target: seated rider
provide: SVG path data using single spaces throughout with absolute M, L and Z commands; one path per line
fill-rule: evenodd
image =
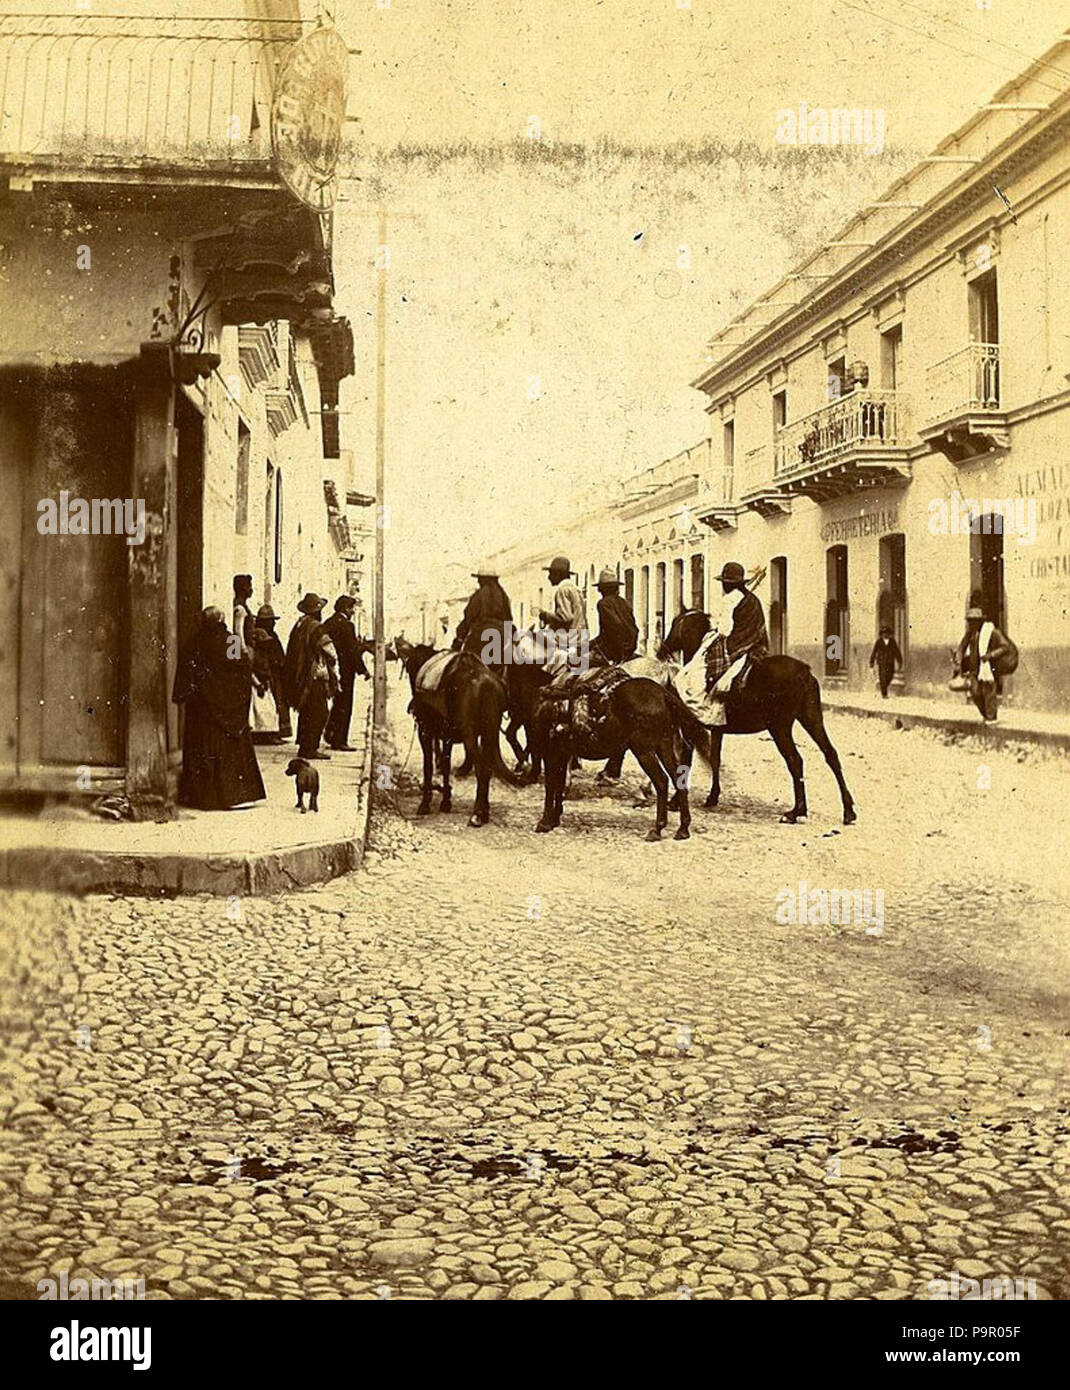
M 477 580 L 477 588 L 468 601 L 453 643 L 453 651 L 461 650 L 473 653 L 494 669 L 501 670 L 505 665 L 504 647 L 508 637 L 507 628 L 511 624 L 512 614 L 509 598 L 500 583 L 497 569 L 490 561 L 481 564 L 473 575 Z
M 748 583 L 742 565 L 729 561 L 723 567 L 719 576 L 726 604 L 732 611 L 731 627 L 727 635 L 718 636 L 707 649 L 706 656 L 708 694 L 723 705 L 728 689 L 724 679 L 729 669 L 740 656 L 747 655 L 752 663 L 769 655 L 768 635 L 761 601 L 747 587 Z
M 619 593 L 620 584 L 614 569 L 606 567 L 600 574 L 597 587 L 601 596 L 597 606 L 599 625 L 598 637 L 591 643 L 591 665 L 619 665 L 635 656 L 638 638 L 638 629 L 631 606 Z

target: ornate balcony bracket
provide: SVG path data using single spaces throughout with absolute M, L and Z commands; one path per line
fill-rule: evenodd
M 755 512 L 767 520 L 791 514 L 791 498 L 774 484 L 752 490 L 741 497 L 742 507 Z
M 920 437 L 954 463 L 968 462 L 999 449 L 1010 447 L 1010 434 L 1005 415 L 989 413 L 977 414 L 965 412 L 951 419 L 927 425 L 918 430 Z
M 696 511 L 697 520 L 717 532 L 737 529 L 738 518 L 744 509 L 741 503 L 719 503 L 709 504 Z

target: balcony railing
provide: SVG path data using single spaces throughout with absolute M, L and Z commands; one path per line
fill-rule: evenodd
M 847 455 L 861 455 L 908 447 L 906 405 L 902 396 L 893 390 L 863 388 L 858 389 L 777 430 L 774 448 L 774 474 L 778 479 L 814 468 Z
M 277 68 L 302 29 L 282 21 L 86 15 L 0 15 L 0 158 L 26 163 L 65 159 L 138 165 L 173 161 L 248 164 L 270 160 L 270 109 Z
M 927 420 L 933 422 L 949 420 L 961 415 L 984 412 L 999 412 L 1001 408 L 1000 345 L 975 342 L 932 365 L 927 372 Z

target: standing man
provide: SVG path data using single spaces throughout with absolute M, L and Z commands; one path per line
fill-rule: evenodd
M 343 595 L 335 600 L 333 615 L 322 626 L 322 632 L 328 636 L 337 655 L 339 688 L 332 705 L 325 729 L 325 740 L 334 751 L 354 751 L 348 741 L 353 702 L 354 682 L 358 672 L 366 680 L 371 679 L 364 663 L 362 649 L 352 621 L 357 602 L 351 595 Z
M 619 664 L 635 656 L 638 639 L 638 629 L 631 606 L 620 594 L 620 585 L 615 571 L 607 567 L 602 570 L 597 585 L 600 597 L 597 607 L 599 622 L 598 636 L 592 644 L 592 661 L 610 665 Z
M 298 753 L 302 758 L 329 760 L 330 755 L 319 751 L 319 745 L 328 717 L 329 701 L 338 689 L 336 672 L 337 662 L 335 650 L 319 619 L 327 600 L 314 593 L 307 593 L 297 607 L 302 616 L 291 631 L 286 653 L 286 694 L 288 703 L 299 712 L 297 733 Z
M 510 600 L 500 583 L 497 568 L 487 561 L 473 575 L 477 580 L 477 588 L 470 598 L 456 632 L 455 648 L 483 657 L 485 649 L 497 646 L 500 661 L 486 663 L 497 668 L 503 660 L 501 654 L 504 648 L 506 623 L 511 624 L 512 616 Z
M 234 575 L 232 580 L 233 592 L 233 623 L 232 630 L 241 640 L 243 652 L 251 660 L 252 650 L 256 643 L 255 622 L 250 607 L 253 590 L 252 576 L 248 574 Z

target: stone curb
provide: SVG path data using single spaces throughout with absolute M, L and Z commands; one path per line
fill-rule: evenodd
M 1028 743 L 1063 750 L 1070 750 L 1070 732 L 1032 730 L 1007 724 L 985 724 L 978 718 L 950 718 L 943 716 L 900 712 L 892 705 L 887 709 L 878 709 L 836 701 L 827 701 L 823 699 L 823 708 L 826 713 L 834 712 L 862 718 L 875 718 L 906 729 L 913 727 L 933 728 L 997 745 Z
M 358 783 L 356 822 L 353 838 L 266 852 L 228 855 L 137 854 L 109 851 L 55 850 L 45 848 L 13 849 L 0 853 L 0 887 L 83 894 L 116 891 L 136 895 L 173 896 L 206 893 L 218 896 L 265 896 L 326 881 L 360 867 L 368 833 L 373 783 L 370 775 L 372 756 L 371 707 L 365 713 L 365 756 Z

